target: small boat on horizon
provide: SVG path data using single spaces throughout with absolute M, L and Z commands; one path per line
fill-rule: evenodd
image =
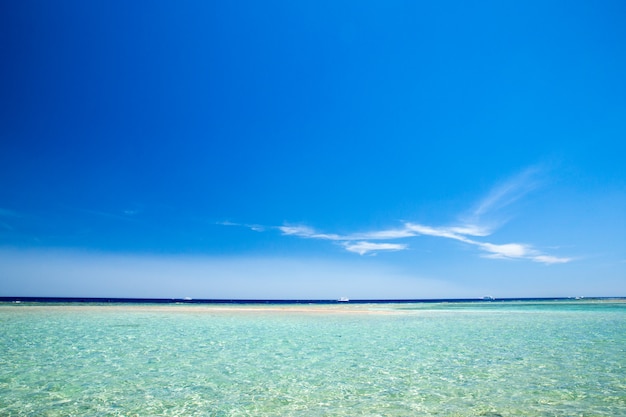
M 341 297 L 336 301 L 341 302 L 349 302 L 349 298 L 345 297 Z

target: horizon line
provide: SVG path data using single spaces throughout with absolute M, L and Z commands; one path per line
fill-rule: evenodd
M 539 297 L 504 297 L 500 298 L 489 296 L 482 297 L 452 298 L 393 299 L 264 299 L 234 298 L 205 299 L 201 298 L 168 298 L 116 297 L 68 297 L 56 296 L 52 297 L 24 296 L 0 296 L 0 303 L 7 302 L 13 303 L 17 302 L 38 303 L 121 303 L 170 304 L 292 304 L 348 304 L 387 303 L 437 303 L 447 302 L 452 303 L 477 302 L 545 301 L 561 301 L 572 300 L 576 301 L 595 300 L 626 300 L 626 296 L 575 296 Z

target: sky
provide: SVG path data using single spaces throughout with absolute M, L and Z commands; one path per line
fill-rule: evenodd
M 0 296 L 139 297 L 238 299 L 402 299 L 504 297 L 626 296 L 626 24 L 626 5 L 620 1 L 343 1 L 135 1 L 4 1 L 0 7 L 0 246 Z

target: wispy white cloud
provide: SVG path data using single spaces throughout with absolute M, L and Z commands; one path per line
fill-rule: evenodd
M 362 255 L 387 251 L 400 251 L 409 249 L 409 244 L 384 242 L 380 243 L 371 241 L 382 240 L 390 241 L 421 236 L 430 236 L 455 240 L 476 247 L 485 253 L 482 257 L 494 259 L 524 259 L 546 264 L 566 263 L 572 261 L 572 258 L 554 256 L 545 254 L 528 244 L 512 243 L 499 244 L 477 241 L 477 237 L 483 238 L 491 234 L 487 229 L 469 226 L 429 226 L 415 223 L 405 222 L 402 228 L 397 228 L 344 235 L 329 233 L 321 233 L 310 227 L 301 225 L 293 226 L 264 227 L 236 224 L 254 230 L 261 231 L 269 229 L 279 229 L 283 235 L 309 239 L 329 240 L 337 242 L 348 251 Z
M 485 257 L 504 259 L 508 258 L 512 259 L 519 258 L 526 258 L 532 255 L 535 251 L 530 247 L 528 245 L 515 243 L 501 244 L 497 244 L 472 242 L 488 253 Z
M 279 226 L 278 229 L 285 235 L 289 235 L 301 237 L 306 238 L 321 239 L 326 240 L 347 240 L 341 236 L 336 234 L 332 234 L 318 233 L 313 229 L 309 227 L 305 226 Z
M 535 255 L 530 258 L 531 259 L 536 262 L 538 262 L 546 264 L 552 264 L 567 263 L 573 260 L 573 258 L 565 257 L 559 257 L 548 255 L 544 255 L 538 254 L 540 255 Z
M 545 169 L 539 166 L 531 166 L 502 182 L 496 186 L 482 199 L 477 203 L 470 213 L 468 221 L 471 223 L 479 222 L 483 216 L 488 215 L 501 210 L 509 206 L 540 186 L 542 184 L 541 175 Z
M 433 227 L 414 224 L 407 224 L 407 226 L 423 235 L 435 236 L 457 240 L 477 247 L 487 253 L 484 257 L 495 259 L 526 259 L 546 264 L 564 263 L 572 261 L 572 258 L 560 257 L 546 255 L 527 244 L 514 243 L 496 244 L 485 242 L 480 242 L 470 238 L 466 235 L 484 237 L 489 235 L 484 235 L 480 232 L 462 227 Z
M 492 229 L 485 226 L 480 226 L 476 224 L 465 224 L 461 226 L 448 227 L 448 230 L 454 234 L 463 235 L 482 237 L 488 236 L 492 233 Z
M 228 226 L 244 226 L 243 224 L 237 223 L 230 221 L 226 220 L 224 221 L 220 221 L 216 222 L 217 225 Z
M 307 238 L 320 239 L 336 241 L 378 240 L 396 239 L 416 236 L 415 233 L 405 227 L 406 228 L 384 230 L 344 235 L 324 233 L 317 232 L 311 227 L 299 225 L 295 226 L 290 225 L 288 226 L 279 226 L 278 229 L 285 235 L 289 235 Z
M 265 226 L 260 225 L 256 224 L 247 224 L 237 223 L 229 221 L 219 221 L 221 222 L 216 222 L 217 225 L 228 226 L 243 227 L 248 228 L 255 231 L 260 232 L 266 231 L 268 228 Z
M 357 234 L 348 235 L 343 238 L 346 240 L 383 240 L 396 239 L 407 238 L 416 236 L 416 233 L 405 226 L 406 227 L 400 228 L 390 229 Z
M 346 250 L 352 252 L 357 253 L 360 255 L 364 255 L 371 252 L 376 253 L 382 251 L 395 251 L 404 250 L 407 248 L 407 244 L 385 243 L 376 243 L 365 241 L 359 241 L 355 242 L 344 242 L 343 245 Z
M 529 245 L 525 244 L 512 243 L 504 244 L 496 244 L 475 242 L 471 242 L 479 247 L 488 253 L 484 257 L 496 259 L 527 259 L 536 262 L 548 264 L 566 263 L 572 261 L 572 258 L 562 257 L 558 257 L 544 254 Z
M 495 229 L 493 221 L 484 219 L 510 205 L 538 187 L 541 183 L 539 176 L 542 171 L 540 167 L 530 167 L 492 189 L 470 212 L 459 224 L 448 226 L 433 226 L 410 222 L 404 222 L 401 227 L 350 234 L 323 233 L 307 225 L 287 225 L 270 227 L 223 222 L 224 225 L 237 225 L 260 231 L 277 228 L 283 235 L 309 239 L 329 240 L 337 242 L 348 251 L 362 255 L 386 251 L 400 251 L 409 249 L 408 244 L 388 242 L 400 239 L 413 238 L 419 236 L 429 236 L 455 240 L 475 247 L 483 252 L 483 257 L 492 259 L 527 260 L 547 264 L 568 263 L 572 258 L 555 256 L 546 254 L 525 243 L 510 243 L 498 244 L 481 240 L 492 235 Z M 371 242 L 382 240 L 386 242 Z
M 465 239 L 462 234 L 459 233 L 460 228 L 438 227 L 427 226 L 419 224 L 411 223 L 405 223 L 405 227 L 419 235 L 423 235 L 441 237 L 459 240 L 463 240 Z

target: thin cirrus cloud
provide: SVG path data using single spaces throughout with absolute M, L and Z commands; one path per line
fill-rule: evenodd
M 365 241 L 359 241 L 357 242 L 343 242 L 343 245 L 346 250 L 352 252 L 362 255 L 372 252 L 375 253 L 379 251 L 396 251 L 408 249 L 406 244 L 386 243 L 377 243 Z
M 484 224 L 486 217 L 491 217 L 495 213 L 500 212 L 532 191 L 538 188 L 542 185 L 541 174 L 544 170 L 541 166 L 532 166 L 527 168 L 497 185 L 490 190 L 485 197 L 478 202 L 469 213 L 464 216 L 464 223 L 470 225 Z M 494 223 L 494 218 L 489 220 Z M 480 236 L 487 236 L 489 233 Z
M 361 255 L 386 251 L 397 251 L 409 249 L 408 244 L 384 242 L 385 243 L 371 242 L 378 240 L 393 240 L 421 236 L 427 236 L 438 237 L 456 240 L 476 247 L 483 252 L 483 257 L 495 259 L 525 259 L 546 264 L 565 263 L 571 261 L 571 258 L 559 257 L 547 255 L 527 244 L 515 243 L 497 244 L 486 242 L 481 242 L 469 237 L 483 237 L 488 236 L 484 229 L 477 226 L 469 225 L 450 227 L 436 227 L 407 222 L 399 229 L 382 230 L 350 235 L 343 235 L 320 233 L 307 226 L 279 226 L 278 229 L 285 235 L 295 236 L 303 238 L 337 241 L 347 250 Z
M 241 226 L 260 231 L 277 228 L 283 235 L 309 239 L 326 240 L 336 242 L 346 250 L 360 255 L 373 254 L 381 252 L 400 251 L 409 249 L 409 244 L 390 242 L 395 240 L 427 236 L 456 240 L 475 247 L 482 252 L 482 257 L 493 259 L 528 260 L 545 264 L 554 264 L 571 262 L 571 258 L 548 255 L 525 243 L 512 243 L 498 244 L 477 240 L 491 235 L 495 229 L 492 215 L 510 205 L 541 185 L 538 175 L 543 171 L 538 167 L 530 167 L 492 189 L 457 226 L 432 226 L 409 222 L 403 222 L 402 227 L 343 235 L 332 233 L 322 233 L 308 226 L 298 225 L 287 225 L 271 227 L 224 222 L 223 225 Z

